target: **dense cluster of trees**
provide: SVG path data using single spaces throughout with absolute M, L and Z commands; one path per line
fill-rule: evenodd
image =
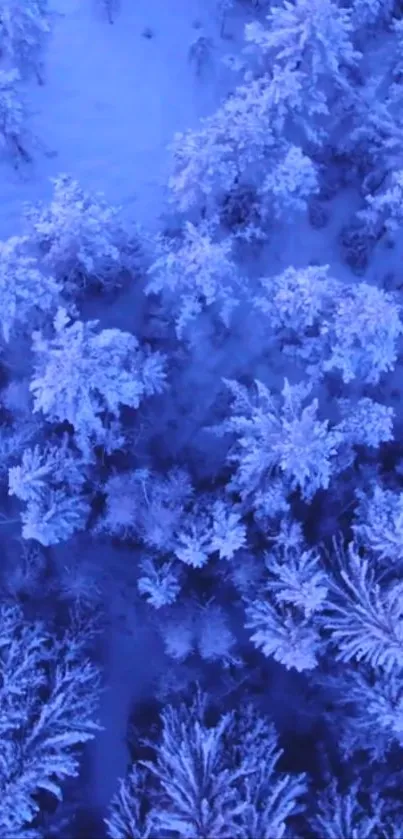
M 398 281 L 384 286 L 362 275 L 378 242 L 398 248 L 402 225 L 402 27 L 400 4 L 391 0 L 283 0 L 275 4 L 255 3 L 256 19 L 245 26 L 245 48 L 234 66 L 234 90 L 213 114 L 174 138 L 171 151 L 170 205 L 164 230 L 151 241 L 101 195 L 86 192 L 70 175 L 57 177 L 50 204 L 26 207 L 23 234 L 0 243 L 0 320 L 4 373 L 1 387 L 0 472 L 4 510 L 21 519 L 22 549 L 0 576 L 0 719 L 4 746 L 0 762 L 0 834 L 11 837 L 47 837 L 64 780 L 77 772 L 77 746 L 97 734 L 96 706 L 101 684 L 87 623 L 108 609 L 108 588 L 95 598 L 92 577 L 65 590 L 53 547 L 83 533 L 94 541 L 132 549 L 138 597 L 166 650 L 167 674 L 154 689 L 159 708 L 150 731 L 135 726 L 129 742 L 134 763 L 118 787 L 104 826 L 110 839 L 280 839 L 287 836 L 396 839 L 403 831 L 401 787 L 403 632 L 402 422 L 399 384 L 403 323 Z M 20 79 L 33 74 L 42 81 L 42 57 L 50 19 L 44 0 L 0 0 L 0 134 L 8 150 L 21 157 L 25 148 Z M 326 227 L 333 197 L 347 184 L 361 193 L 362 205 L 341 230 L 340 255 L 353 270 L 347 282 L 326 264 L 290 265 L 272 272 L 271 241 L 298 223 Z M 128 296 L 138 304 L 136 335 L 85 317 L 86 303 Z M 297 697 L 294 724 L 273 725 L 275 684 Z M 223 359 L 224 379 L 205 379 L 200 346 Z M 297 755 L 302 731 L 309 732 L 311 758 Z M 385 42 L 382 64 L 372 67 L 371 54 Z M 198 397 L 207 403 L 199 429 Z M 251 335 L 259 351 L 247 351 Z

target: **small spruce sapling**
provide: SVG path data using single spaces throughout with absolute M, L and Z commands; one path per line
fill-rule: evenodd
M 71 322 L 65 310 L 59 309 L 54 321 L 54 337 L 48 338 L 40 332 L 35 332 L 33 338 L 35 370 L 30 386 L 34 399 L 34 412 L 41 411 L 49 422 L 68 422 L 73 426 L 78 445 L 90 457 L 90 440 L 95 445 L 103 444 L 106 415 L 119 419 L 121 405 L 137 409 L 143 398 L 162 391 L 165 386 L 165 372 L 164 359 L 158 352 L 152 353 L 142 349 L 134 335 L 117 329 L 98 330 L 98 321 L 79 321 Z
M 177 530 L 175 542 L 173 549 L 174 555 L 185 564 L 195 568 L 203 567 L 214 553 L 218 553 L 220 559 L 231 560 L 235 555 L 246 543 L 246 528 L 241 519 L 241 514 L 239 508 L 228 500 L 218 499 L 202 499 L 193 504 L 184 516 Z
M 383 669 L 360 665 L 360 667 L 346 667 L 325 679 L 325 685 L 329 684 L 333 696 L 341 710 L 342 718 L 341 744 L 345 755 L 350 756 L 358 751 L 367 753 L 371 760 L 383 761 L 394 744 L 403 746 L 403 694 L 402 669 L 397 667 L 390 673 L 385 673 Z
M 310 621 L 287 606 L 274 606 L 267 600 L 260 598 L 247 603 L 246 610 L 247 619 L 245 625 L 248 629 L 252 629 L 251 640 L 256 647 L 261 650 L 266 657 L 272 657 L 287 669 L 295 669 L 299 672 L 313 669 L 317 666 L 319 654 L 322 650 L 323 645 L 318 631 Z
M 355 446 L 366 446 L 370 448 L 378 448 L 381 443 L 389 442 L 394 439 L 393 429 L 394 417 L 394 410 L 389 406 L 377 402 L 367 397 L 355 401 L 344 399 L 337 400 L 337 405 L 341 415 L 341 420 L 336 427 L 343 438 L 345 446 L 351 448 Z
M 338 291 L 339 284 L 329 278 L 329 265 L 322 266 L 310 266 L 300 269 L 290 266 L 279 275 L 260 279 L 261 293 L 254 298 L 254 306 L 268 317 L 270 327 L 277 332 L 291 333 L 293 340 L 305 337 L 314 330 L 319 333 L 319 327 L 333 294 Z
M 177 563 L 173 563 L 172 561 L 160 562 L 155 558 L 151 556 L 143 559 L 140 564 L 140 568 L 141 574 L 138 579 L 137 584 L 139 593 L 145 597 L 148 603 L 156 609 L 172 605 L 177 599 L 181 589 L 181 570 Z

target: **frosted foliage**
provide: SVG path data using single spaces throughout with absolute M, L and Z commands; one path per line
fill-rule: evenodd
M 354 48 L 351 39 L 352 33 L 351 12 L 340 7 L 331 0 L 284 0 L 284 2 L 272 8 L 267 18 L 268 28 L 257 22 L 247 24 L 245 31 L 247 41 L 267 57 L 267 61 L 273 60 L 281 66 L 300 69 L 310 77 L 311 84 L 315 85 L 319 77 L 329 77 L 335 81 L 342 80 L 343 69 L 356 64 L 361 56 Z
M 9 473 L 9 494 L 17 496 L 21 500 L 29 502 L 42 496 L 47 490 L 49 483 L 66 484 L 76 489 L 80 489 L 84 483 L 85 477 L 83 473 L 82 462 L 74 459 L 67 449 L 67 442 L 66 438 L 61 446 L 48 446 L 42 450 L 37 444 L 33 449 L 26 449 L 23 454 L 21 465 L 10 468 Z
M 18 607 L 3 606 L 0 610 L 0 661 L 2 677 L 0 691 L 0 730 L 2 746 L 0 761 L 0 789 L 1 793 L 0 826 L 1 835 L 14 838 L 31 835 L 28 828 L 40 810 L 39 794 L 45 792 L 61 800 L 63 780 L 78 775 L 78 746 L 93 738 L 99 728 L 94 719 L 100 693 L 99 674 L 95 667 L 84 658 L 82 645 L 69 635 L 60 641 L 48 635 L 40 623 L 27 623 Z
M 177 558 L 187 565 L 194 567 L 201 567 L 206 564 L 210 556 L 217 552 L 221 559 L 232 559 L 238 550 L 246 543 L 246 529 L 241 520 L 241 516 L 236 506 L 232 505 L 228 500 L 217 499 L 210 503 L 207 499 L 197 504 L 184 516 L 176 535 L 176 541 L 173 549 Z
M 181 589 L 179 571 L 174 563 L 170 562 L 159 563 L 154 558 L 150 557 L 141 561 L 140 568 L 141 575 L 140 575 L 137 583 L 140 594 L 146 597 L 147 602 L 157 610 L 165 606 L 170 605 L 176 601 Z
M 124 538 L 137 537 L 150 547 L 164 553 L 173 549 L 175 542 L 175 533 L 180 524 L 185 506 L 191 498 L 193 492 L 188 473 L 180 468 L 173 468 L 163 477 L 144 468 L 111 476 L 105 485 L 106 503 L 105 514 L 99 525 L 99 529 Z
M 172 199 L 181 211 L 185 211 L 194 205 L 201 205 L 211 193 L 217 190 L 229 191 L 233 185 L 237 172 L 236 164 L 232 159 L 232 149 L 223 137 L 220 142 L 213 128 L 208 125 L 198 131 L 191 131 L 176 134 L 171 149 L 172 154 L 171 171 L 169 182 Z
M 146 287 L 146 293 L 162 293 L 166 295 L 176 311 L 176 329 L 178 337 L 182 337 L 185 327 L 206 307 L 216 304 L 223 322 L 228 325 L 231 313 L 237 302 L 238 289 L 240 282 L 235 264 L 231 258 L 232 244 L 230 238 L 214 242 L 207 227 L 197 228 L 188 221 L 185 226 L 183 241 L 176 247 L 174 241 L 160 237 L 157 242 L 159 256 L 148 271 L 151 278 Z
M 174 554 L 181 562 L 194 568 L 202 568 L 208 561 L 210 556 L 213 551 L 211 546 L 213 534 L 212 529 L 212 523 L 208 514 L 202 509 L 195 509 L 184 518 L 178 531 L 174 547 Z
M 389 674 L 396 666 L 403 667 L 403 589 L 401 583 L 396 583 L 380 586 L 367 560 L 360 557 L 353 545 L 350 545 L 339 582 L 332 585 L 324 622 L 327 631 L 331 632 L 332 640 L 338 648 L 337 659 L 346 662 L 354 660 L 367 663 L 374 667 L 379 667 Z
M 325 370 L 339 369 L 345 384 L 357 377 L 362 381 L 372 384 L 377 384 L 382 373 L 392 370 L 396 363 L 398 352 L 398 342 L 403 330 L 400 314 L 400 308 L 394 301 L 392 296 L 382 290 L 363 282 L 353 287 L 346 286 L 336 304 L 334 315 L 329 328 L 330 357 L 323 365 Z
M 275 607 L 265 600 L 259 599 L 248 604 L 246 610 L 247 620 L 245 626 L 253 631 L 250 639 L 256 647 L 261 650 L 266 657 L 272 657 L 289 670 L 293 668 L 300 672 L 313 669 L 318 665 L 318 656 L 321 646 L 321 640 L 316 630 L 307 619 L 295 614 L 292 610 L 286 607 Z
M 390 563 L 398 563 L 403 562 L 403 494 L 382 489 L 380 485 L 376 485 L 371 496 L 365 496 L 362 492 L 358 495 L 360 502 L 357 514 L 357 518 L 354 530 L 359 540 L 377 554 L 380 560 Z
M 358 28 L 376 24 L 382 21 L 388 21 L 392 16 L 396 4 L 396 0 L 353 0 L 352 5 L 352 20 L 354 27 Z
M 48 446 L 42 451 L 38 445 L 33 449 L 25 449 L 21 464 L 9 469 L 9 495 L 14 495 L 27 504 L 21 515 L 23 525 L 22 534 L 24 539 L 34 539 L 47 546 L 66 540 L 77 530 L 84 528 L 90 511 L 89 503 L 79 495 L 85 480 L 85 474 L 82 461 L 73 457 L 67 448 L 67 439 L 60 447 Z
M 194 652 L 196 644 L 196 628 L 194 616 L 184 608 L 179 607 L 171 609 L 167 619 L 164 619 L 161 629 L 164 644 L 167 655 L 177 661 L 183 661 Z
M 120 217 L 119 208 L 109 206 L 101 193 L 87 193 L 69 175 L 61 175 L 53 180 L 54 189 L 52 199 L 49 205 L 27 206 L 25 213 L 30 241 L 35 245 L 43 262 L 56 277 L 63 280 L 66 292 L 74 292 L 85 286 L 89 278 L 96 279 L 104 285 L 115 281 L 120 270 L 130 264 L 128 234 Z
M 229 663 L 233 660 L 232 650 L 236 642 L 235 638 L 228 625 L 228 621 L 225 613 L 222 608 L 215 604 L 211 604 L 202 610 L 197 625 L 197 645 L 201 658 L 205 661 L 212 662 L 217 661 Z
M 24 248 L 28 242 L 27 238 L 14 237 L 6 241 L 0 243 L 0 322 L 4 340 L 9 341 L 12 332 L 18 324 L 31 325 L 36 311 L 47 312 L 57 307 L 61 286 L 50 276 L 40 271 L 35 260 L 24 253 Z
M 382 802 L 375 797 L 368 802 L 367 790 L 360 796 L 359 784 L 355 783 L 346 793 L 342 794 L 337 789 L 336 783 L 332 782 L 331 786 L 321 794 L 317 802 L 317 811 L 310 823 L 316 835 L 324 839 L 343 839 L 347 837 L 363 839 L 370 839 L 377 835 L 386 835 L 383 831 L 385 824 L 385 817 L 382 811 Z M 367 803 L 364 807 L 362 801 Z
M 0 0 L 0 36 L 2 52 L 13 66 L 17 67 L 24 76 L 34 71 L 41 80 L 40 72 L 42 61 L 42 51 L 50 29 L 49 20 L 47 16 L 47 4 L 46 0 L 7 0 Z
M 183 212 L 194 205 L 202 206 L 230 191 L 240 174 L 245 178 L 250 169 L 252 179 L 256 177 L 259 162 L 266 169 L 268 155 L 274 144 L 272 124 L 276 104 L 274 92 L 268 86 L 268 76 L 239 85 L 215 113 L 202 121 L 200 130 L 175 135 L 172 151 L 171 175 L 169 181 L 173 200 Z
M 394 409 L 376 402 L 366 396 L 354 402 L 340 399 L 337 403 L 342 416 L 341 422 L 337 425 L 337 429 L 344 438 L 351 445 L 363 445 L 377 449 L 381 443 L 391 441 L 393 436 Z
M 145 770 L 140 767 L 133 766 L 130 773 L 126 779 L 120 779 L 118 789 L 110 804 L 108 817 L 105 822 L 109 839 L 154 839 L 156 835 L 152 821 L 147 817 L 143 817 L 142 797 L 146 792 Z
M 271 327 L 276 330 L 284 329 L 293 331 L 300 336 L 316 325 L 327 304 L 336 282 L 328 278 L 329 266 L 311 266 L 300 269 L 290 266 L 281 274 L 274 277 L 260 279 L 263 294 L 256 297 L 254 302 L 257 308 L 269 317 Z
M 66 495 L 65 490 L 49 490 L 45 498 L 31 501 L 22 513 L 21 518 L 23 524 L 22 535 L 24 539 L 35 539 L 43 545 L 48 546 L 70 539 L 75 532 L 85 528 L 90 511 L 90 506 L 86 500 Z
M 288 221 L 292 220 L 295 213 L 305 212 L 307 208 L 307 199 L 319 190 L 316 167 L 310 158 L 304 154 L 298 146 L 291 145 L 282 160 L 276 164 L 269 174 L 265 178 L 259 191 L 265 213 L 269 215 L 273 213 L 278 219 L 283 218 Z
M 238 662 L 233 653 L 236 640 L 228 624 L 228 619 L 224 610 L 217 603 L 211 602 L 204 606 L 196 606 L 191 609 L 177 605 L 170 609 L 168 615 L 161 620 L 159 627 L 167 655 L 177 661 L 183 661 L 196 651 L 205 662 L 220 662 L 225 665 Z
M 401 118 L 397 118 L 400 111 L 400 85 L 390 87 L 387 96 L 384 85 L 384 73 L 370 76 L 360 92 L 360 96 L 355 101 L 351 116 L 353 121 L 350 132 L 344 132 L 338 144 L 341 151 L 352 156 L 355 162 L 365 161 L 367 166 L 371 169 L 380 167 L 381 171 L 387 169 L 400 171 L 401 163 L 400 151 L 403 135 L 403 129 Z
M 293 606 L 302 612 L 305 618 L 310 618 L 315 612 L 323 609 L 328 592 L 329 583 L 326 575 L 321 567 L 318 554 L 312 550 L 303 550 L 302 546 L 274 550 L 266 555 L 265 564 L 270 576 L 265 585 L 267 590 L 272 592 L 276 603 Z
M 360 667 L 358 670 L 350 669 L 344 672 L 343 677 L 338 676 L 334 688 L 338 703 L 349 709 L 343 739 L 346 754 L 352 754 L 357 750 L 367 751 L 371 756 L 378 760 L 384 759 L 387 752 L 394 743 L 403 745 L 403 684 L 402 679 L 403 671 L 397 667 L 389 674 L 378 668 L 373 669 Z
M 19 91 L 18 84 L 20 77 L 17 70 L 12 70 L 8 72 L 0 70 L 0 144 L 13 155 L 26 155 L 22 146 L 22 137 L 24 133 L 24 128 L 26 113 Z
M 318 402 L 316 398 L 304 408 L 303 403 L 309 394 L 311 388 L 300 385 L 290 385 L 286 379 L 283 390 L 281 403 L 260 381 L 255 381 L 255 390 L 249 393 L 247 389 L 233 381 L 226 381 L 234 398 L 232 417 L 225 422 L 221 430 L 236 435 L 237 440 L 230 453 L 230 461 L 236 463 L 238 468 L 231 485 L 245 497 L 261 488 L 261 484 L 276 468 L 282 471 L 291 488 L 300 488 L 303 498 L 310 499 L 318 489 L 328 487 L 332 469 L 332 459 L 336 456 L 339 439 L 328 427 L 329 423 L 318 419 Z
M 144 764 L 156 779 L 160 792 L 150 814 L 156 827 L 182 839 L 226 839 L 230 836 L 236 839 L 260 839 L 262 835 L 280 839 L 286 836 L 287 819 L 300 809 L 299 798 L 305 790 L 304 777 L 281 774 L 276 767 L 281 754 L 274 729 L 262 718 L 241 711 L 237 719 L 233 714 L 223 715 L 214 727 L 205 723 L 206 697 L 198 695 L 192 706 L 167 707 L 162 713 L 163 727 L 161 741 L 156 748 L 156 760 Z
M 229 502 L 218 500 L 213 505 L 212 511 L 213 523 L 213 529 L 211 543 L 211 552 L 218 552 L 221 559 L 232 559 L 238 550 L 246 544 L 246 526 L 241 522 L 240 515 L 234 507 L 230 506 Z
M 121 405 L 137 408 L 144 397 L 160 392 L 165 384 L 164 359 L 157 353 L 147 353 L 141 349 L 137 340 L 132 334 L 115 329 L 98 330 L 98 321 L 80 321 L 70 322 L 65 310 L 59 309 L 54 321 L 54 338 L 48 339 L 40 331 L 33 334 L 33 347 L 36 365 L 30 388 L 34 398 L 34 411 L 42 411 L 48 421 L 69 422 L 74 428 L 77 442 L 83 451 L 88 452 L 90 439 L 95 443 L 102 443 L 104 431 L 104 416 L 107 412 L 115 418 L 119 417 Z
M 367 207 L 356 215 L 365 223 L 370 234 L 377 237 L 386 231 L 393 234 L 399 231 L 403 223 L 403 170 L 398 170 L 392 172 L 387 182 L 387 187 L 382 191 L 374 195 L 370 194 L 366 196 Z
M 288 487 L 285 480 L 281 478 L 276 478 L 268 477 L 268 479 L 263 481 L 261 489 L 256 492 L 253 503 L 254 505 L 255 519 L 262 528 L 266 529 L 268 522 L 272 519 L 276 519 L 289 511 L 290 507 L 287 497 L 288 493 Z
M 392 295 L 364 282 L 351 286 L 328 277 L 329 266 L 312 266 L 302 269 L 296 269 L 290 265 L 281 275 L 260 280 L 261 292 L 254 299 L 254 305 L 265 314 L 273 331 L 283 334 L 274 337 L 284 337 L 294 352 L 307 360 L 314 362 L 309 371 L 321 374 L 336 369 L 340 370 L 345 384 L 357 377 L 371 384 L 377 384 L 382 373 L 392 370 L 397 358 L 400 337 L 403 331 L 399 306 Z M 373 407 L 371 411 L 375 425 L 381 423 L 381 415 L 376 419 L 377 408 Z M 292 335 L 283 335 L 285 330 Z

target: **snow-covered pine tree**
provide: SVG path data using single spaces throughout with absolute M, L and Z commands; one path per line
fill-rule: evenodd
M 152 791 L 152 805 L 150 815 L 156 836 L 167 831 L 183 839 L 226 839 L 230 836 L 237 839 L 261 839 L 262 835 L 280 839 L 285 835 L 288 818 L 301 810 L 300 799 L 306 789 L 304 776 L 281 773 L 277 766 L 281 754 L 273 726 L 247 706 L 236 713 L 224 714 L 214 726 L 206 723 L 207 697 L 199 693 L 189 708 L 183 704 L 178 707 L 167 706 L 162 713 L 162 740 L 155 744 L 156 760 L 143 762 L 158 786 Z
M 34 74 L 40 84 L 43 84 L 43 52 L 50 29 L 49 13 L 47 0 L 25 0 L 21 2 L 17 0 L 0 0 L 0 55 L 7 60 L 10 66 L 18 69 L 22 77 Z
M 359 542 L 372 551 L 380 561 L 388 566 L 392 563 L 398 566 L 403 562 L 403 494 L 383 488 L 379 485 L 375 484 L 370 495 L 362 492 L 357 493 L 359 504 L 356 514 L 356 518 L 353 530 Z
M 367 206 L 362 210 L 357 213 L 357 217 L 364 223 L 365 228 L 369 234 L 377 240 L 386 232 L 392 235 L 396 234 L 401 228 L 403 224 L 403 169 L 398 169 L 391 172 L 385 180 L 380 190 L 375 194 L 368 194 L 366 197 Z
M 0 323 L 4 340 L 8 342 L 11 334 L 18 324 L 25 326 L 29 323 L 31 330 L 35 322 L 36 312 L 48 313 L 56 309 L 60 299 L 61 286 L 55 279 L 39 269 L 38 264 L 27 252 L 28 237 L 14 237 L 0 243 Z
M 335 780 L 318 798 L 316 815 L 310 820 L 310 825 L 313 830 L 314 839 L 345 839 L 349 837 L 356 837 L 360 839 L 370 839 L 375 836 L 388 836 L 384 831 L 386 824 L 386 816 L 384 803 L 378 794 L 373 794 L 369 796 L 367 790 L 357 782 L 353 783 L 348 791 L 343 793 L 338 790 L 337 784 Z
M 26 120 L 26 109 L 21 96 L 19 88 L 20 75 L 16 69 L 8 71 L 0 70 L 0 143 L 2 147 L 11 157 L 15 162 L 16 167 L 21 160 L 25 162 L 31 162 L 31 157 L 26 148 L 26 130 L 25 126 Z
M 358 667 L 343 665 L 334 672 L 323 677 L 323 686 L 338 710 L 337 723 L 340 729 L 340 747 L 345 757 L 352 758 L 357 752 L 366 753 L 369 760 L 378 762 L 386 760 L 391 748 L 403 746 L 403 684 L 402 680 L 403 670 L 397 666 L 390 672 L 386 672 L 380 667 L 373 668 L 362 664 Z
M 164 562 L 159 561 L 153 556 L 143 558 L 140 564 L 140 575 L 137 582 L 139 593 L 145 597 L 148 603 L 157 609 L 172 605 L 177 599 L 181 589 L 181 569 L 179 564 L 168 560 Z
M 256 20 L 246 25 L 245 34 L 247 42 L 266 58 L 266 62 L 275 63 L 282 67 L 301 70 L 313 86 L 324 81 L 346 85 L 345 72 L 347 68 L 356 66 L 362 54 L 355 50 L 352 42 L 353 26 L 351 20 L 351 11 L 342 7 L 333 0 L 283 0 L 279 4 L 272 7 L 267 17 L 267 28 Z
M 71 322 L 65 310 L 59 309 L 54 321 L 54 335 L 50 339 L 40 332 L 33 333 L 33 346 L 35 361 L 35 371 L 30 387 L 34 397 L 34 412 L 41 411 L 49 422 L 68 422 L 73 426 L 77 443 L 85 454 L 90 457 L 91 444 L 102 445 L 107 415 L 118 420 L 121 404 L 137 409 L 143 398 L 159 392 L 165 387 L 164 358 L 157 352 L 152 353 L 142 349 L 134 335 L 115 329 L 98 330 L 98 321 L 79 321 Z
M 365 35 L 365 30 L 369 28 L 373 28 L 383 23 L 387 23 L 391 19 L 396 6 L 396 0 L 352 0 L 352 13 L 351 20 L 355 31 L 359 36 L 362 29 Z
M 280 400 L 261 382 L 256 380 L 254 389 L 249 390 L 235 381 L 224 380 L 233 397 L 233 415 L 220 426 L 212 429 L 218 435 L 230 433 L 235 439 L 229 454 L 229 462 L 236 464 L 236 471 L 229 486 L 245 499 L 254 495 L 258 491 L 263 492 L 277 472 L 283 475 L 290 491 L 299 488 L 303 497 L 309 501 L 318 489 L 328 487 L 338 446 L 341 442 L 339 434 L 331 429 L 327 420 L 320 420 L 318 416 L 318 400 L 314 399 L 304 407 L 304 403 L 311 392 L 311 386 L 307 384 L 291 385 L 286 379 Z
M 223 322 L 228 325 L 232 311 L 238 302 L 241 284 L 237 268 L 231 256 L 232 242 L 230 238 L 215 241 L 209 226 L 203 225 L 198 227 L 186 221 L 183 238 L 179 242 L 159 236 L 157 240 L 157 258 L 148 271 L 150 279 L 146 287 L 146 293 L 161 293 L 176 316 L 176 329 L 178 337 L 182 337 L 184 330 L 192 320 L 207 307 L 215 306 Z
M 67 778 L 77 776 L 79 766 L 77 750 L 84 743 L 93 738 L 100 727 L 94 719 L 100 693 L 100 682 L 98 669 L 87 660 L 83 642 L 68 633 L 60 640 L 50 634 L 40 622 L 28 623 L 19 607 L 3 605 L 0 609 L 0 663 L 2 676 L 0 690 L 0 730 L 2 746 L 0 760 L 0 834 L 15 839 L 42 836 L 31 824 L 40 811 L 39 794 L 44 791 L 61 801 L 63 781 Z
M 400 316 L 401 308 L 392 295 L 374 286 L 363 282 L 355 285 L 345 285 L 342 293 L 339 298 L 334 300 L 334 309 L 325 327 L 329 343 L 330 357 L 324 361 L 323 368 L 326 372 L 335 369 L 340 370 L 344 382 L 347 383 L 355 378 L 370 384 L 377 384 L 382 374 L 393 369 L 397 360 L 399 343 L 403 330 L 403 323 Z
M 38 445 L 31 449 L 25 449 L 22 458 L 22 463 L 9 469 L 9 495 L 14 495 L 27 504 L 21 515 L 23 525 L 22 534 L 24 539 L 35 539 L 43 545 L 48 546 L 68 539 L 75 531 L 84 527 L 90 511 L 89 501 L 80 494 L 86 479 L 85 468 L 82 458 L 74 457 L 68 447 L 67 436 L 60 446 L 46 446 L 42 451 Z
M 134 765 L 126 778 L 119 780 L 118 790 L 112 799 L 109 809 L 109 814 L 105 821 L 109 839 L 158 839 L 159 834 L 151 818 L 145 811 L 145 804 L 148 794 L 146 770 L 140 766 Z
M 319 190 L 317 171 L 316 167 L 311 159 L 303 153 L 302 149 L 298 146 L 290 144 L 282 157 L 265 177 L 258 193 L 262 203 L 262 211 L 269 220 L 273 214 L 277 219 L 284 220 L 288 222 L 293 220 L 295 214 L 306 212 L 309 198 Z
M 276 108 L 276 92 L 269 90 L 269 77 L 261 77 L 237 86 L 224 103 L 214 114 L 201 121 L 200 129 L 176 134 L 171 149 L 172 154 L 171 175 L 169 181 L 173 201 L 181 211 L 186 211 L 192 206 L 216 208 L 217 204 L 234 186 L 241 178 L 243 182 L 259 183 L 261 171 L 267 171 L 272 150 L 277 156 L 281 148 L 281 136 L 274 138 L 273 121 Z
M 139 253 L 138 230 L 129 231 L 121 216 L 119 207 L 109 206 L 102 193 L 90 193 L 83 190 L 77 181 L 63 173 L 53 180 L 53 195 L 50 204 L 27 205 L 25 211 L 27 234 L 31 243 L 36 249 L 38 257 L 57 279 L 62 280 L 65 293 L 75 295 L 82 293 L 90 284 L 96 284 L 104 288 L 113 287 L 121 282 L 121 275 L 124 270 L 132 270 L 138 265 Z
M 147 547 L 160 553 L 172 553 L 176 538 L 176 532 L 180 526 L 184 511 L 192 497 L 193 490 L 188 473 L 183 468 L 173 468 L 164 476 L 144 468 L 115 474 L 108 479 L 104 488 L 106 499 L 104 515 L 97 527 L 99 531 L 106 532 L 121 538 L 136 538 L 142 540 Z
M 336 656 L 338 660 L 343 662 L 358 661 L 380 668 L 390 675 L 396 667 L 403 668 L 403 590 L 401 581 L 381 579 L 374 569 L 369 559 L 360 555 L 354 543 L 350 543 L 346 551 L 335 552 L 334 561 L 338 558 L 340 565 L 338 575 L 331 581 L 328 600 L 322 616 L 323 628 L 330 633 L 332 642 L 337 649 Z
M 261 594 L 255 599 L 247 602 L 246 609 L 246 621 L 245 626 L 253 631 L 250 637 L 252 642 L 267 657 L 272 657 L 287 669 L 294 669 L 300 672 L 314 669 L 318 664 L 319 655 L 323 650 L 323 644 L 320 635 L 311 620 L 290 607 L 285 605 L 273 605 L 270 601 L 270 597 Z

